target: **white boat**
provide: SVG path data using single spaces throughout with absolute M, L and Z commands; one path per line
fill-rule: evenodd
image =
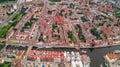
M 80 67 L 83 67 L 82 61 L 78 61 Z
M 100 66 L 101 67 L 103 67 L 102 63 Z
M 64 53 L 64 57 L 66 58 L 67 54 L 66 55 L 66 50 Z
M 75 54 L 72 50 L 71 55 L 75 55 Z
M 80 51 L 83 53 L 87 53 L 88 52 L 84 50 Z
M 71 63 L 71 67 L 76 67 L 76 65 L 75 61 L 72 61 Z
M 75 56 L 78 57 L 80 57 L 80 53 L 78 52 L 76 52 Z
M 115 50 L 114 53 L 120 53 L 120 50 Z

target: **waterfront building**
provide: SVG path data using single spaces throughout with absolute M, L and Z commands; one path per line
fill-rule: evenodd
M 83 67 L 90 67 L 90 58 L 86 55 L 82 55 L 81 57 L 82 59 Z
M 118 54 L 113 53 L 109 53 L 104 56 L 106 64 L 105 62 L 105 66 L 106 65 L 109 67 L 118 67 L 119 63 L 117 62 L 119 62 L 119 58 Z

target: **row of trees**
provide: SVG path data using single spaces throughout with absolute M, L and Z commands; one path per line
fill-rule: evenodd
M 79 40 L 80 39 L 82 42 L 86 42 L 86 40 L 83 34 L 82 35 L 82 30 L 79 24 L 76 24 L 75 27 L 78 33 Z
M 13 27 L 16 26 L 16 25 L 21 17 L 22 17 L 22 13 L 20 13 L 16 14 L 16 15 L 12 20 L 12 22 L 10 22 L 6 25 L 0 28 L 0 38 L 5 38 L 9 29 L 13 26 Z
M 0 0 L 0 3 L 3 3 L 11 1 L 18 1 L 16 0 Z
M 70 43 L 76 43 L 76 38 L 74 36 L 73 32 L 71 31 L 66 32 L 68 33 L 68 38 L 70 38 Z
M 96 35 L 96 39 L 100 40 L 101 38 L 100 34 L 96 31 L 96 28 L 92 28 L 91 31 L 91 32 L 95 37 Z
M 48 1 L 55 2 L 60 2 L 62 0 L 50 0 Z
M 84 22 L 90 21 L 89 20 L 86 16 L 82 16 L 84 17 L 81 17 L 81 20 Z
M 11 27 L 15 27 L 16 25 L 19 21 L 22 16 L 25 15 L 25 11 L 23 12 L 20 11 L 20 12 L 15 15 L 11 21 L 12 22 L 10 22 L 4 26 L 2 27 L 0 27 L 0 38 L 5 38 L 8 32 L 8 31 Z M 17 30 L 15 28 L 12 29 Z M 22 9 L 23 9 L 23 8 L 22 7 Z
M 22 28 L 21 32 L 24 32 L 25 29 L 30 29 L 31 25 L 32 27 L 33 21 L 34 23 L 37 19 L 38 18 L 33 18 L 33 16 L 32 16 L 29 22 L 25 23 L 23 27 Z

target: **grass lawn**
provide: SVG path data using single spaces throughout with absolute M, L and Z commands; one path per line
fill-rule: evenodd
M 66 32 L 68 33 L 68 38 L 70 38 L 70 43 L 76 43 L 76 38 L 74 36 L 73 32 L 71 31 Z
M 24 14 L 25 16 L 25 13 L 26 9 L 22 8 L 23 9 L 12 18 L 14 19 L 10 19 L 13 21 L 8 23 L 4 26 L 2 27 L 0 27 L 0 38 L 5 38 L 9 29 L 13 26 L 13 27 L 17 25 L 16 24 L 20 21 L 19 20 Z M 15 0 L 0 0 L 0 4 L 1 2 L 12 1 L 17 1 Z
M 2 64 L 0 64 L 0 67 L 10 67 L 11 65 L 11 63 L 9 62 L 5 62 Z
M 20 13 L 16 14 L 16 15 L 12 20 L 12 22 L 10 22 L 6 25 L 5 26 L 0 28 L 0 38 L 5 38 L 8 31 L 11 27 L 16 25 L 17 24 L 19 19 L 22 17 L 22 13 Z
M 19 13 L 11 20 L 13 21 L 18 20 L 22 15 L 23 14 Z
M 1 28 L 0 29 L 0 36 L 1 38 L 5 38 L 6 34 L 11 26 L 11 23 L 8 23 L 8 24 Z

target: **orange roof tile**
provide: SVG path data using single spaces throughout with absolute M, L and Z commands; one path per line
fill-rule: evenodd
M 118 59 L 119 58 L 117 54 L 113 53 L 109 53 L 107 54 L 108 58 L 112 60 L 113 59 Z
M 89 11 L 87 10 L 82 10 L 82 13 L 85 15 L 89 15 Z
M 106 9 L 110 12 L 113 12 L 113 9 L 112 8 L 108 8 Z
M 0 62 L 2 62 L 2 59 L 0 59 Z
M 113 35 L 114 34 L 111 30 L 107 28 L 106 24 L 104 24 L 102 28 L 104 33 L 109 35 Z
M 55 19 L 56 22 L 63 22 L 64 19 L 62 17 L 58 16 L 56 16 Z
M 114 21 L 110 21 L 110 23 L 114 25 L 116 23 Z
M 101 11 L 104 11 L 105 9 L 105 7 L 104 6 L 100 6 L 97 8 Z

